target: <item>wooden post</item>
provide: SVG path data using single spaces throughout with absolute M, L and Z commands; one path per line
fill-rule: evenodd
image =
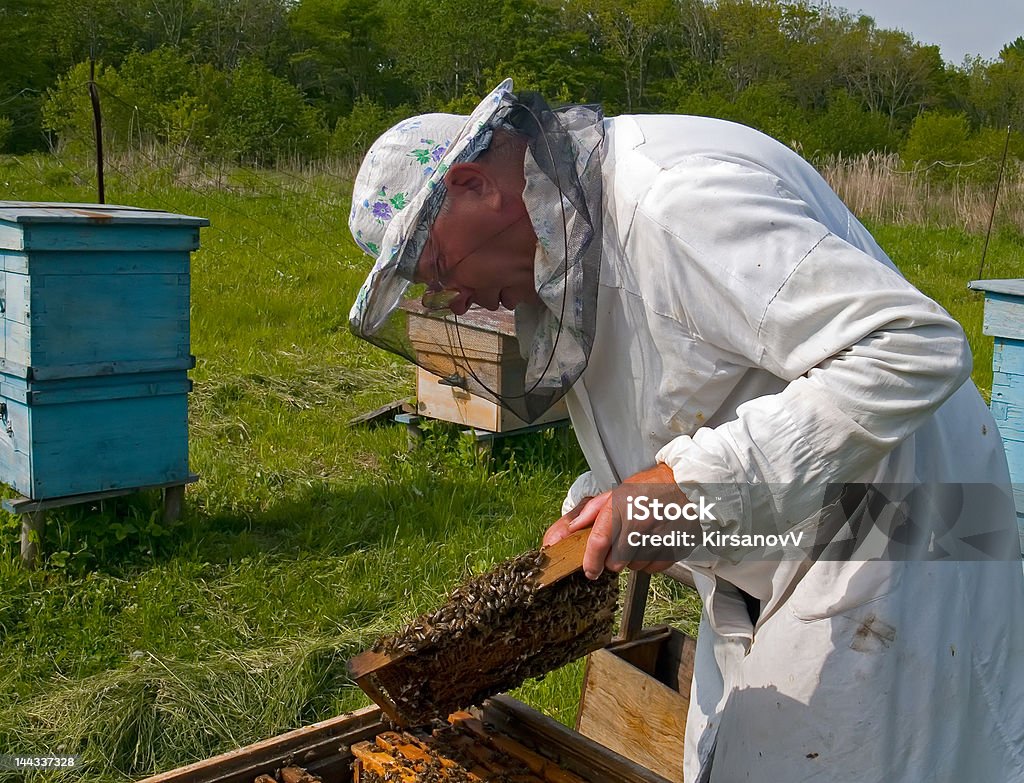
M 88 86 L 93 111 L 96 148 L 96 159 L 97 181 L 98 203 L 105 204 L 104 166 L 102 132 L 102 117 L 99 96 L 95 76 L 95 60 L 90 57 L 90 76 Z
M 185 484 L 164 488 L 164 506 L 163 521 L 166 523 L 172 523 L 178 520 L 181 515 L 185 493 Z
M 630 570 L 620 626 L 619 638 L 626 641 L 630 641 L 637 638 L 642 628 L 651 576 L 648 572 Z
M 46 523 L 45 517 L 46 513 L 43 509 L 22 515 L 21 548 L 21 557 L 23 566 L 29 569 L 34 569 L 39 563 L 41 556 Z

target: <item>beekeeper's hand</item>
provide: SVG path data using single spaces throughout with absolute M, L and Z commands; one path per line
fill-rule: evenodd
M 668 557 L 658 560 L 641 559 L 623 555 L 634 549 L 625 538 L 630 531 L 644 532 L 636 521 L 623 525 L 624 502 L 631 485 L 643 485 L 642 493 L 649 498 L 684 506 L 689 502 L 676 483 L 672 469 L 660 462 L 654 467 L 627 478 L 615 492 L 607 492 L 585 500 L 568 514 L 556 521 L 547 531 L 544 541 L 556 541 L 589 526 L 593 526 L 584 556 L 583 569 L 589 578 L 596 579 L 605 568 L 617 572 L 626 567 L 653 573 L 666 570 L 675 560 Z M 645 527 L 651 532 L 667 532 L 666 523 L 653 518 Z M 613 548 L 619 556 L 613 556 Z
M 557 543 L 570 535 L 573 531 L 569 529 L 569 524 L 578 517 L 591 500 L 596 499 L 590 495 L 582 499 L 574 508 L 554 522 L 546 531 L 541 544 L 546 547 Z M 604 497 L 611 493 L 603 493 L 600 497 Z

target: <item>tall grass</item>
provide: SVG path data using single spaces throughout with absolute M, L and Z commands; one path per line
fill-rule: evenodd
M 899 225 L 929 225 L 958 228 L 970 234 L 986 231 L 996 201 L 996 224 L 1024 233 L 1024 169 L 1017 160 L 1008 162 L 997 202 L 995 184 L 979 185 L 968 166 L 952 167 L 939 182 L 930 168 L 919 166 L 907 169 L 896 154 L 873 153 L 854 157 L 835 156 L 823 161 L 818 169 L 855 214 L 864 219 Z

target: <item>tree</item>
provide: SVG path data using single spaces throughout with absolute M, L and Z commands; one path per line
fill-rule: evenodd
M 840 57 L 848 88 L 859 97 L 867 108 L 888 118 L 890 131 L 908 122 L 921 111 L 940 102 L 945 80 L 945 67 L 937 46 L 923 46 L 915 43 L 911 37 L 902 31 L 879 29 L 870 17 L 861 16 L 851 30 L 840 41 Z
M 713 67 L 723 52 L 722 34 L 704 0 L 680 0 L 677 4 L 678 21 L 677 34 L 682 45 L 678 50 L 683 53 L 683 58 L 706 68 Z M 677 59 L 675 66 L 679 64 Z
M 506 40 L 515 40 L 515 46 L 505 46 L 500 53 L 501 59 L 488 74 L 488 83 L 496 83 L 501 78 L 512 77 L 518 89 L 536 90 L 551 102 L 598 102 L 605 98 L 605 86 L 611 72 L 607 60 L 596 44 L 583 19 L 578 15 L 568 13 L 551 3 L 534 0 L 504 0 L 500 35 Z
M 48 2 L 26 3 L 22 0 L 0 0 L 0 16 L 4 21 L 4 42 L 0 49 L 0 114 L 9 120 L 10 126 L 0 150 L 19 152 L 42 145 L 41 122 L 42 95 L 52 82 L 56 64 L 52 35 L 46 24 L 53 9 Z
M 574 0 L 570 6 L 589 22 L 599 46 L 606 47 L 618 64 L 625 91 L 626 110 L 630 112 L 642 105 L 648 76 L 648 67 L 658 47 L 666 43 L 675 27 L 677 18 L 670 0 L 629 0 L 625 3 L 614 0 Z
M 324 108 L 329 121 L 349 112 L 360 96 L 378 100 L 387 97 L 390 85 L 382 67 L 389 58 L 378 33 L 385 21 L 377 0 L 303 0 L 288 15 L 288 25 L 294 40 L 294 51 L 290 54 L 291 71 L 297 85 L 312 99 Z
M 1006 61 L 1013 57 L 1024 58 L 1024 36 L 1018 36 L 1015 40 L 1009 43 L 1001 49 L 999 56 L 1000 60 Z
M 385 38 L 392 68 L 410 82 L 421 106 L 441 106 L 467 93 L 478 96 L 487 92 L 493 85 L 488 84 L 485 76 L 492 71 L 505 51 L 513 45 L 501 35 L 502 25 L 501 14 L 495 14 L 492 5 L 473 0 L 409 0 L 404 3 L 389 4 L 385 8 Z M 438 34 L 425 41 L 425 31 L 445 30 L 443 34 Z
M 977 59 L 971 63 L 967 78 L 967 89 L 964 103 L 977 124 L 986 125 L 1002 128 L 1009 126 L 1018 131 L 1024 131 L 1024 38 L 1020 38 L 1003 48 L 998 59 L 990 64 Z
M 777 79 L 784 73 L 788 47 L 786 38 L 782 30 L 782 6 L 772 2 L 751 2 L 747 0 L 724 0 L 715 5 L 713 15 L 715 23 L 720 32 L 723 50 L 718 62 L 719 70 L 725 77 L 734 95 L 738 95 L 757 82 Z
M 186 40 L 182 45 L 187 47 L 196 61 L 208 63 L 223 71 L 230 71 L 245 60 L 259 59 L 274 74 L 282 76 L 287 72 L 289 51 L 287 13 L 292 4 L 289 0 L 195 0 L 194 22 Z

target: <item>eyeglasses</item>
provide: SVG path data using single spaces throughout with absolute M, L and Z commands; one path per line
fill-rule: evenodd
M 427 290 L 421 298 L 421 304 L 427 311 L 436 312 L 447 310 L 450 304 L 458 298 L 462 292 L 451 287 L 444 278 L 451 274 L 458 265 L 490 241 L 498 239 L 524 219 L 528 219 L 529 215 L 525 208 L 520 215 L 490 237 L 485 237 L 453 263 L 445 264 L 446 268 L 442 270 L 442 255 L 440 247 L 434 238 L 433 231 L 429 234 L 424 252 L 432 251 L 433 272 L 432 279 L 427 280 Z
M 433 312 L 447 310 L 450 304 L 460 295 L 459 291 L 449 288 L 447 284 L 442 278 L 441 254 L 440 247 L 436 244 L 432 232 L 428 237 L 426 251 L 432 249 L 433 272 L 432 279 L 427 281 L 427 290 L 421 298 L 421 303 L 426 310 Z M 459 262 L 457 262 L 444 272 L 449 274 Z

